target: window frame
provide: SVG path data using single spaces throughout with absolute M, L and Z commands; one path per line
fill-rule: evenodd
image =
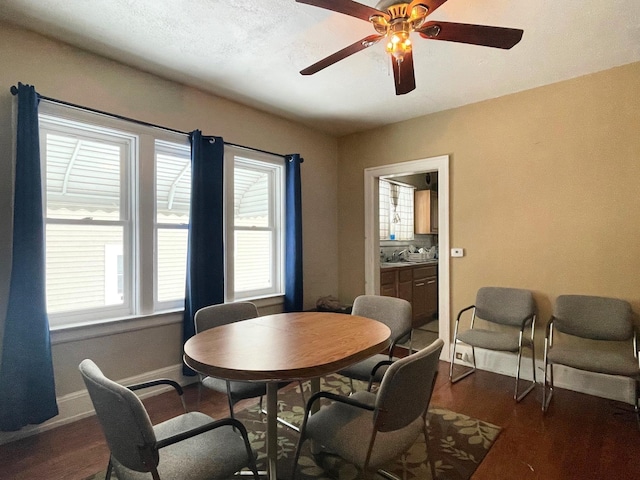
M 410 234 L 409 238 L 391 238 L 392 225 L 393 221 L 393 212 L 391 211 L 390 202 L 389 203 L 389 207 L 384 216 L 387 221 L 385 225 L 385 229 L 388 233 L 387 237 L 382 235 L 383 224 L 382 223 L 383 211 L 380 207 L 382 196 L 381 188 L 379 186 L 378 203 L 378 225 L 379 237 L 381 241 L 390 242 L 409 242 L 415 240 L 415 222 L 414 218 L 415 212 L 415 200 L 414 196 L 416 187 L 403 182 L 396 181 L 389 178 L 379 178 L 379 184 L 385 182 L 391 189 L 391 185 L 394 184 L 404 189 L 407 189 L 406 195 L 409 202 L 411 211 L 409 216 L 411 228 L 406 230 L 411 233 Z M 388 197 L 390 201 L 391 194 L 389 191 Z
M 156 174 L 155 170 L 156 142 L 179 145 L 190 149 L 189 136 L 157 127 L 143 125 L 136 122 L 76 107 L 61 104 L 42 99 L 39 106 L 41 166 L 42 171 L 43 211 L 47 213 L 46 182 L 46 131 L 65 133 L 64 129 L 84 130 L 99 135 L 104 132 L 129 139 L 131 145 L 128 154 L 128 171 L 121 186 L 121 196 L 126 197 L 128 213 L 128 230 L 123 237 L 124 269 L 124 296 L 129 299 L 121 305 L 48 314 L 51 330 L 62 330 L 87 325 L 101 325 L 154 315 L 162 315 L 184 308 L 184 299 L 168 302 L 157 302 L 157 279 L 156 256 L 157 245 L 156 206 Z M 105 224 L 104 220 L 87 220 L 74 221 L 80 224 Z M 58 220 L 51 221 L 45 217 L 45 223 L 63 223 Z M 127 256 L 127 243 L 131 251 Z M 189 228 L 185 225 L 178 228 Z
M 154 192 L 153 196 L 154 202 L 154 213 L 153 217 L 154 221 L 154 273 L 154 292 L 153 296 L 154 304 L 154 311 L 163 311 L 181 308 L 184 308 L 184 295 L 181 299 L 162 301 L 159 300 L 159 283 L 158 276 L 159 272 L 158 261 L 159 248 L 158 244 L 159 238 L 159 230 L 187 230 L 187 238 L 190 221 L 186 223 L 162 223 L 158 222 L 157 203 L 158 205 L 157 192 L 157 156 L 159 152 L 176 154 L 188 152 L 188 161 L 189 171 L 191 170 L 191 147 L 188 137 L 185 144 L 179 146 L 174 142 L 169 142 L 163 139 L 156 138 L 154 144 Z M 185 258 L 185 278 L 186 276 L 186 262 L 187 258 Z M 191 193 L 189 202 L 191 201 Z
M 225 260 L 225 302 L 246 301 L 269 298 L 280 298 L 284 297 L 285 225 L 285 208 L 286 176 L 284 159 L 279 156 L 225 144 L 224 157 L 224 169 L 225 173 L 224 190 Z M 272 243 L 271 253 L 273 260 L 270 266 L 273 280 L 271 288 L 239 292 L 235 292 L 235 231 L 268 231 L 272 233 Z M 237 163 L 246 168 L 252 167 L 270 173 L 269 198 L 269 225 L 265 227 L 236 227 L 234 219 L 234 211 L 235 203 L 234 178 L 235 168 Z

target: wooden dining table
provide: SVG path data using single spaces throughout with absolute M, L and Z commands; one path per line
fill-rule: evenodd
M 267 459 L 268 479 L 277 480 L 277 397 L 278 383 L 299 380 L 311 380 L 312 393 L 320 389 L 320 377 L 335 372 L 388 348 L 390 341 L 390 329 L 381 322 L 360 316 L 326 312 L 297 312 L 268 315 L 220 326 L 199 333 L 187 340 L 184 346 L 184 360 L 187 365 L 201 374 L 231 380 L 265 382 L 267 386 Z

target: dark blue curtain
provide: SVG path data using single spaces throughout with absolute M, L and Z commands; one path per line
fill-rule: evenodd
M 183 323 L 183 343 L 196 333 L 193 318 L 196 311 L 205 306 L 224 302 L 224 236 L 223 213 L 223 165 L 224 145 L 223 138 L 217 137 L 203 136 L 200 130 L 190 133 L 191 147 L 191 204 L 188 243 L 185 304 Z M 184 364 L 183 371 L 186 376 L 196 374 Z
M 298 153 L 286 156 L 286 230 L 285 247 L 286 251 L 285 266 L 285 291 L 284 308 L 285 312 L 301 311 L 303 307 L 303 279 L 302 250 L 302 226 L 301 203 L 301 183 L 300 166 L 303 160 Z
M 0 431 L 15 431 L 26 425 L 44 422 L 58 414 L 55 391 L 48 320 L 46 310 L 44 220 L 43 216 L 38 116 L 38 95 L 33 86 L 19 84 L 12 92 L 18 95 L 18 112 L 14 199 L 12 270 L 0 368 Z

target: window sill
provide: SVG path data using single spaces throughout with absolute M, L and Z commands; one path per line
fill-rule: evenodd
M 148 315 L 115 319 L 107 321 L 102 320 L 82 323 L 78 323 L 62 326 L 51 327 L 50 332 L 52 345 L 60 344 L 128 332 L 178 323 L 182 322 L 183 314 L 183 309 L 179 309 Z
M 121 318 L 105 321 L 104 320 L 83 322 L 60 326 L 50 327 L 50 335 L 52 345 L 74 342 L 94 338 L 158 327 L 182 322 L 183 316 L 183 309 L 175 309 L 149 315 Z M 282 295 L 242 300 L 254 303 L 258 309 L 282 305 L 285 299 Z

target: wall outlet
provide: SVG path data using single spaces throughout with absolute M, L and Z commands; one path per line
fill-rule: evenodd
M 460 352 L 456 352 L 456 359 L 461 360 L 463 359 L 463 354 Z
M 464 249 L 462 248 L 452 248 L 451 251 L 451 257 L 463 257 L 464 255 Z

